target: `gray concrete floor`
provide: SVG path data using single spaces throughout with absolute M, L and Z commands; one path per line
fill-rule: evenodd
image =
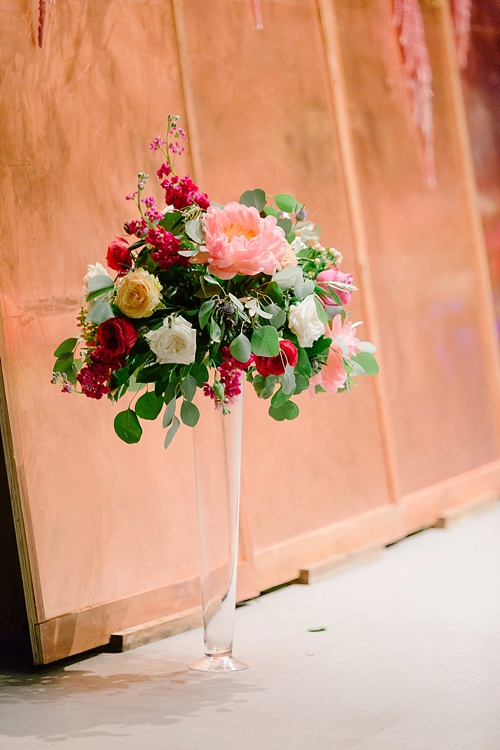
M 69 664 L 51 666 L 34 673 L 4 672 L 0 677 L 0 750 L 37 750 L 50 747 L 72 750 L 421 750 L 500 750 L 500 511 L 499 507 L 447 530 L 430 529 L 392 546 L 380 560 L 309 587 L 290 585 L 237 608 L 234 654 L 248 663 L 251 669 L 229 675 L 209 675 L 188 671 L 188 664 L 202 654 L 202 631 L 193 631 L 122 654 L 99 653 Z

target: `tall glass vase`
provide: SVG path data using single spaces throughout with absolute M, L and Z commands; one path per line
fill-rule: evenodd
M 212 672 L 224 672 L 244 669 L 248 666 L 232 657 L 238 549 L 239 511 L 243 406 L 243 392 L 231 406 L 231 414 L 223 415 L 221 410 L 206 409 L 194 431 L 194 442 L 202 603 L 205 651 L 205 656 L 191 665 L 191 669 Z

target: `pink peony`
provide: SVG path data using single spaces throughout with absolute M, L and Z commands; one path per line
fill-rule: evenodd
M 332 287 L 343 306 L 351 300 L 351 291 L 348 290 L 338 289 L 334 286 L 329 288 L 329 283 L 320 283 L 323 282 L 339 282 L 349 284 L 353 284 L 353 278 L 351 274 L 342 273 L 338 268 L 334 267 L 319 273 L 316 280 L 318 284 L 324 291 L 325 300 L 327 304 L 336 305 L 336 301 L 330 293 Z
M 312 386 L 319 385 L 329 392 L 336 392 L 343 387 L 347 378 L 347 374 L 343 366 L 343 354 L 341 345 L 339 339 L 344 344 L 350 355 L 355 354 L 359 343 L 359 339 L 354 334 L 352 330 L 352 323 L 346 320 L 343 324 L 340 313 L 334 317 L 332 321 L 332 330 L 326 325 L 325 335 L 331 338 L 332 342 L 329 351 L 327 363 L 318 374 L 311 378 L 310 383 Z
M 202 254 L 206 255 L 209 271 L 215 276 L 221 279 L 231 279 L 237 274 L 252 276 L 261 273 L 272 275 L 281 268 L 281 262 L 285 255 L 288 246 L 284 232 L 277 224 L 276 218 L 272 216 L 262 218 L 255 207 L 250 207 L 231 201 L 222 209 L 212 206 L 208 210 L 204 220 L 205 226 L 205 246 L 200 247 Z

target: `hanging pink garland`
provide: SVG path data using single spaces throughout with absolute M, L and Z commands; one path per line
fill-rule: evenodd
M 460 69 L 464 70 L 467 66 L 471 17 L 471 8 L 472 4 L 471 0 L 452 0 L 451 2 L 457 49 L 458 61 Z
M 253 14 L 254 16 L 256 28 L 258 30 L 263 30 L 263 19 L 261 7 L 260 0 L 251 0 Z
M 432 73 L 425 39 L 423 18 L 418 0 L 394 0 L 394 13 L 393 20 L 399 31 L 399 39 L 404 57 L 404 71 L 413 106 L 413 118 L 421 133 L 424 145 L 426 173 L 428 184 L 433 187 L 436 182 L 435 173 L 434 132 L 432 100 L 433 95 L 432 84 Z

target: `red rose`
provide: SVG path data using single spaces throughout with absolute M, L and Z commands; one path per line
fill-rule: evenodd
M 298 351 L 295 345 L 287 339 L 279 340 L 280 354 L 274 357 L 266 357 L 254 356 L 254 361 L 258 372 L 265 377 L 271 375 L 278 376 L 284 373 L 287 364 L 294 368 L 298 360 Z
M 112 359 L 118 359 L 123 357 L 128 354 L 137 340 L 138 336 L 137 332 L 134 326 L 130 321 L 123 318 L 115 317 L 104 322 L 99 325 L 97 331 L 97 338 L 108 357 Z
M 122 276 L 132 267 L 133 261 L 132 255 L 127 240 L 117 237 L 108 247 L 106 259 L 108 266 L 112 269 L 118 271 Z

